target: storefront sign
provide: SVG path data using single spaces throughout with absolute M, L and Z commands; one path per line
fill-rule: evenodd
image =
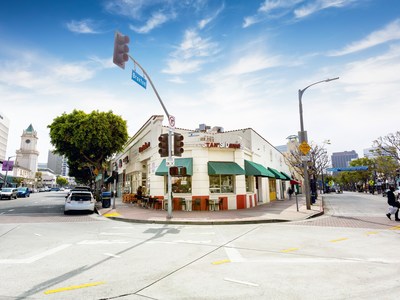
M 219 143 L 211 142 L 206 142 L 203 146 L 203 147 L 210 148 L 226 148 L 237 149 L 241 149 L 241 144 L 237 143 L 231 143 L 223 142 Z
M 139 153 L 141 153 L 150 147 L 150 142 L 147 142 L 145 143 L 141 146 L 139 148 Z

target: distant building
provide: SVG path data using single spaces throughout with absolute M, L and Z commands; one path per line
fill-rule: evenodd
M 391 156 L 388 152 L 384 151 L 381 151 L 381 154 L 379 155 L 375 152 L 377 148 L 375 147 L 371 148 L 363 149 L 363 151 L 364 157 L 369 158 L 374 158 L 380 156 Z
M 335 168 L 344 168 L 349 166 L 350 161 L 354 159 L 358 159 L 358 155 L 353 149 L 352 151 L 336 152 L 332 153 L 331 159 L 332 161 L 332 167 Z
M 51 169 L 57 175 L 68 176 L 69 170 L 68 162 L 66 158 L 57 154 L 53 153 L 53 151 L 49 151 L 48 153 L 48 157 L 47 168 Z
M 9 120 L 4 114 L 0 112 L 0 161 L 6 160 L 6 152 L 8 140 L 9 126 Z

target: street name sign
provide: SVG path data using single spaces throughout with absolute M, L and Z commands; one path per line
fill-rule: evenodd
M 146 89 L 147 84 L 147 80 L 142 76 L 139 74 L 134 70 L 132 70 L 132 80 L 139 84 L 141 86 Z

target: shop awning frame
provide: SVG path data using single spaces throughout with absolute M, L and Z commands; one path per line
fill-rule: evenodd
M 263 166 L 262 165 L 251 161 L 245 160 L 245 175 L 248 176 L 255 176 L 266 177 L 275 178 L 275 176 L 273 173 Z
M 186 173 L 188 176 L 192 176 L 193 174 L 193 158 L 175 158 L 175 164 L 173 164 L 177 167 L 186 167 Z M 163 159 L 161 163 L 157 169 L 155 173 L 155 175 L 160 176 L 167 176 L 168 174 L 168 168 L 166 164 L 166 159 Z
M 282 176 L 284 175 L 282 174 L 278 171 L 275 169 L 268 167 L 268 170 L 272 172 L 275 176 L 276 179 L 285 180 L 286 180 L 286 177 Z
M 209 161 L 208 164 L 208 175 L 245 175 L 245 170 L 238 165 L 238 164 L 234 162 L 218 161 Z
M 281 171 L 280 173 L 287 179 L 284 180 L 289 181 L 292 179 L 291 176 L 290 176 L 284 172 Z

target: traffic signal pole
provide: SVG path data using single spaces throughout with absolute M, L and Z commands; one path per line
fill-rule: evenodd
M 161 105 L 166 115 L 168 120 L 170 119 L 170 116 L 165 106 L 154 85 L 150 77 L 145 70 L 133 57 L 128 54 L 129 58 L 133 61 L 133 63 L 139 67 L 148 80 Z M 172 179 L 170 173 L 170 167 L 167 163 L 168 173 L 168 178 L 167 197 L 168 203 L 167 207 L 168 213 L 167 218 L 170 219 L 172 218 Z M 172 161 L 172 139 L 173 131 L 171 127 L 172 126 L 169 126 L 168 133 L 168 161 Z

